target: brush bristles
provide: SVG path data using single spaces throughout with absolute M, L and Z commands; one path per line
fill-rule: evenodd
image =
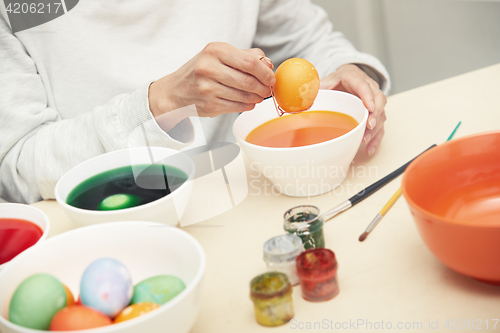
M 367 238 L 368 234 L 366 231 L 362 233 L 359 238 L 359 241 L 362 242 Z

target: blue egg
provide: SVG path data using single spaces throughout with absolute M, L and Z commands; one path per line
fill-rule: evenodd
M 108 258 L 101 258 L 91 263 L 85 271 L 82 277 L 80 288 L 80 294 L 82 303 L 87 306 L 91 307 L 103 313 L 112 318 L 121 312 L 130 303 L 133 293 L 133 286 L 131 277 L 126 267 L 120 262 L 114 259 Z

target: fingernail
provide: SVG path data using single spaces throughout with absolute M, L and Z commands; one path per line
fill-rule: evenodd
M 369 149 L 368 154 L 370 156 L 375 152 L 375 148 L 373 147 Z
M 371 118 L 369 121 L 369 123 L 370 129 L 374 129 L 376 125 L 377 122 L 375 118 Z
M 264 61 L 270 68 L 271 69 L 275 68 L 274 67 L 272 60 L 267 57 L 261 57 L 260 60 L 264 60 Z
M 373 101 L 371 101 L 370 104 L 370 112 L 374 112 L 375 108 L 375 105 Z
M 367 143 L 371 140 L 372 136 L 372 135 L 371 133 L 367 133 L 364 138 L 364 142 Z

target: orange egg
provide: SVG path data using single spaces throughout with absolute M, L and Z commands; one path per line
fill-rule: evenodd
M 63 283 L 63 286 L 65 290 L 67 302 L 66 303 L 66 307 L 68 307 L 75 304 L 75 300 L 73 295 L 69 288 L 65 285 Z
M 115 318 L 114 322 L 117 323 L 129 320 L 140 316 L 144 314 L 154 310 L 160 307 L 160 305 L 154 303 L 144 302 L 143 303 L 139 303 L 131 305 L 126 308 Z
M 320 82 L 318 73 L 314 66 L 307 60 L 299 58 L 291 58 L 282 63 L 275 72 L 276 82 L 273 88 L 274 95 L 279 106 L 286 112 L 298 112 L 307 110 L 311 107 L 319 91 Z
M 88 329 L 111 325 L 112 323 L 111 319 L 103 314 L 89 307 L 78 305 L 74 305 L 69 307 L 66 307 L 59 311 L 52 319 L 50 326 L 50 331 L 67 331 Z

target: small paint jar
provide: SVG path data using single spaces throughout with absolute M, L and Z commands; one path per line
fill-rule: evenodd
M 291 320 L 294 316 L 292 297 L 292 288 L 287 275 L 279 272 L 269 272 L 260 275 L 251 280 L 250 287 L 251 291 L 250 296 L 254 304 L 255 316 L 258 323 L 264 326 L 277 326 L 285 324 Z
M 270 272 L 280 272 L 287 275 L 292 286 L 297 285 L 299 282 L 296 272 L 296 258 L 303 250 L 302 240 L 296 234 L 286 234 L 274 237 L 265 242 L 263 247 L 264 259 L 267 265 L 267 270 Z
M 320 302 L 329 300 L 335 297 L 339 292 L 339 288 L 337 278 L 337 269 L 338 265 L 335 255 L 331 250 L 323 248 L 317 248 L 304 251 L 296 258 L 297 272 L 300 282 L 303 298 L 308 301 L 315 302 Z
M 301 238 L 303 243 L 304 249 L 308 249 L 325 247 L 325 242 L 323 230 L 324 220 L 320 215 L 320 211 L 317 207 L 310 205 L 303 205 L 289 209 L 284 215 L 284 230 L 291 234 L 295 234 Z

